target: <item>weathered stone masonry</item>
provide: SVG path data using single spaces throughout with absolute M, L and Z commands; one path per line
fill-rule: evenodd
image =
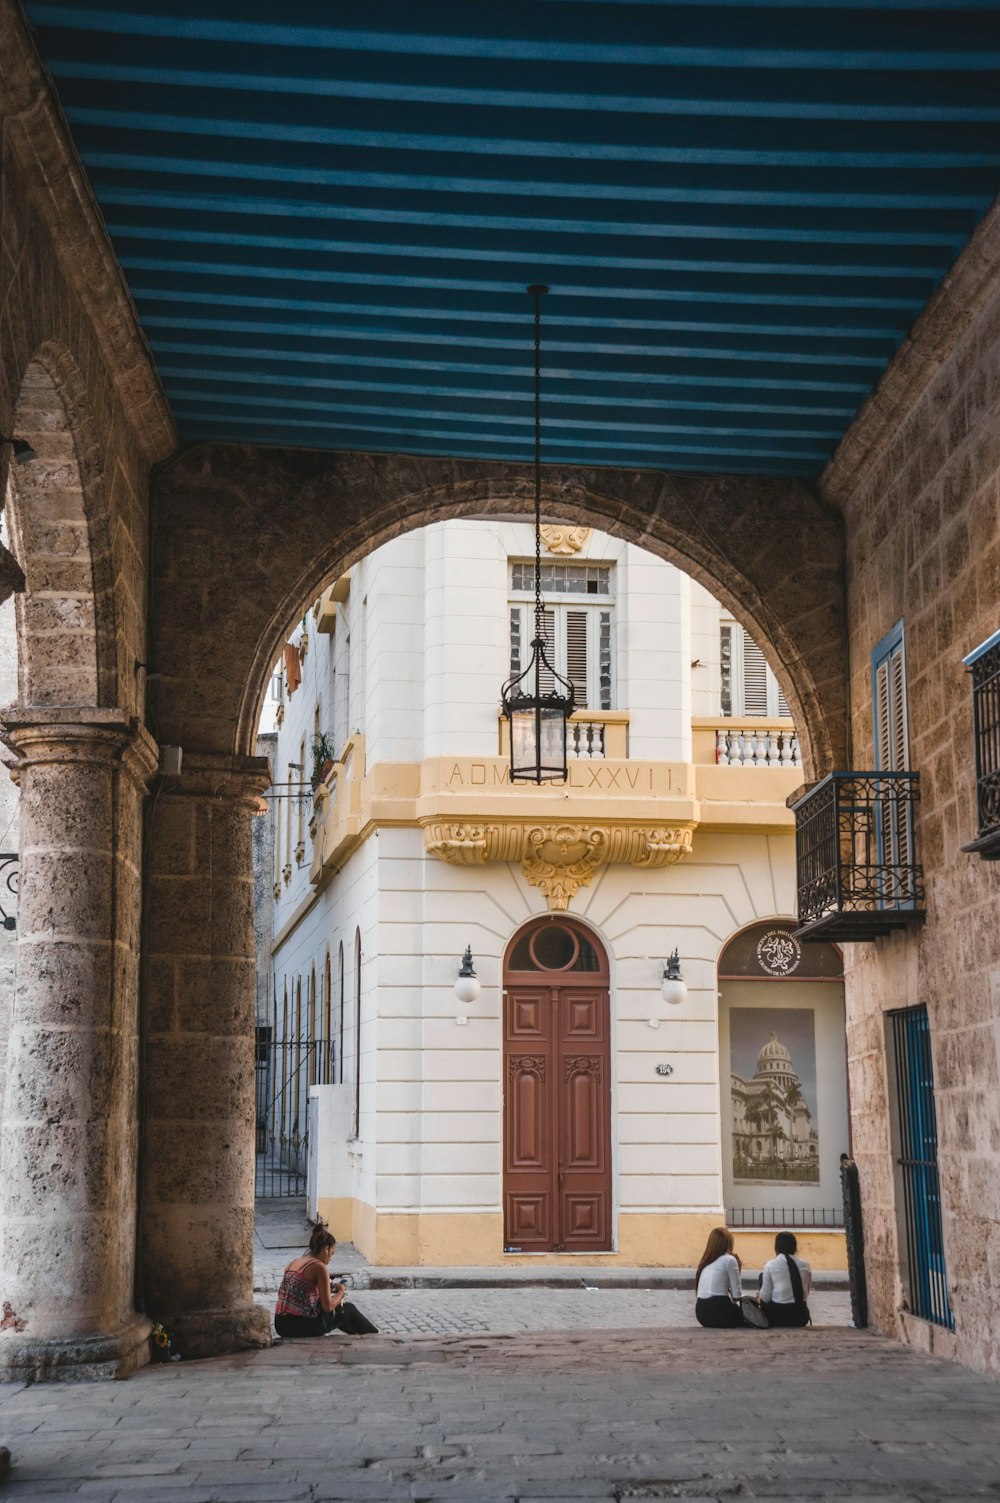
M 977 832 L 970 682 L 961 658 L 1000 626 L 1000 214 L 994 207 L 840 450 L 823 481 L 828 494 L 842 506 L 847 529 L 851 718 L 855 767 L 873 765 L 870 650 L 898 619 L 904 620 L 910 764 L 922 777 L 916 839 L 926 878 L 926 926 L 846 949 L 846 988 L 854 1147 L 862 1178 L 868 1275 L 874 1319 L 884 1332 L 901 1332 L 898 1230 L 886 1062 L 885 1011 L 922 1003 L 928 1007 L 934 1064 L 946 1262 L 956 1321 L 954 1342 L 910 1319 L 905 1334 L 937 1345 L 983 1371 L 1000 1373 L 1000 1322 L 996 1318 L 1000 1257 L 1000 866 L 959 850 Z

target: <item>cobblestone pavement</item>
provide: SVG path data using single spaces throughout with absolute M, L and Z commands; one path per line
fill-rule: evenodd
M 639 1331 L 480 1337 L 328 1338 L 220 1360 L 144 1369 L 125 1382 L 0 1390 L 0 1436 L 9 1443 L 15 1460 L 4 1498 L 88 1499 L 95 1503 L 363 1503 L 528 1503 L 537 1500 L 765 1499 L 793 1503 L 937 1503 L 997 1498 L 1000 1473 L 1000 1388 L 966 1371 L 852 1329 L 819 1328 L 810 1332 Z
M 425 1290 L 353 1290 L 348 1295 L 385 1335 L 556 1332 L 673 1329 L 695 1326 L 691 1291 L 623 1289 L 573 1290 L 528 1287 Z M 846 1291 L 817 1292 L 809 1300 L 815 1325 L 848 1326 L 850 1321 L 850 1300 Z M 274 1294 L 258 1295 L 259 1299 L 273 1314 Z

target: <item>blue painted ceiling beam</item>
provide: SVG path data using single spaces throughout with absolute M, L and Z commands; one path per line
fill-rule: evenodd
M 1000 0 L 850 0 L 832 8 L 822 0 L 682 0 L 508 0 L 494 7 L 461 0 L 381 0 L 377 3 L 255 0 L 27 0 L 29 8 L 184 436 L 526 459 L 531 439 L 530 310 L 524 284 L 546 281 L 544 449 L 553 460 L 758 473 L 817 473 L 1000 187 Z

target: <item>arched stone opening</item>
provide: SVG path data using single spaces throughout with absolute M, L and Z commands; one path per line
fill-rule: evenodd
M 439 520 L 529 513 L 533 505 L 530 471 L 524 466 L 388 455 L 326 454 L 208 445 L 189 450 L 161 472 L 156 484 L 155 612 L 158 670 L 155 721 L 160 737 L 228 756 L 249 754 L 270 670 L 289 625 L 322 588 L 364 555 L 395 536 Z M 554 468 L 546 471 L 543 509 L 561 520 L 593 526 L 643 547 L 698 579 L 745 624 L 771 660 L 801 731 L 804 767 L 811 778 L 842 762 L 847 748 L 841 527 L 839 517 L 802 481 Z M 196 707 L 184 695 L 191 676 L 203 686 Z M 194 562 L 211 558 L 210 579 Z
M 27 464 L 11 466 L 7 476 L 6 511 L 12 552 L 24 573 L 25 587 L 16 596 L 18 652 L 18 698 L 23 706 L 110 706 L 118 702 L 113 574 L 104 485 L 96 441 L 82 395 L 82 383 L 68 356 L 54 345 L 37 353 L 26 369 L 13 418 L 13 432 L 30 443 L 37 456 Z
M 143 1359 L 148 1323 L 134 1313 L 138 1101 L 138 971 L 142 800 L 156 758 L 147 734 L 119 702 L 113 580 L 101 460 L 73 363 L 59 346 L 44 346 L 27 366 L 14 412 L 13 430 L 32 445 L 36 457 L 3 478 L 11 550 L 23 575 L 16 600 L 17 701 L 2 712 L 3 740 L 12 753 L 20 794 L 20 884 L 14 981 L 7 1018 L 0 1172 L 0 1260 L 5 1298 L 14 1314 L 0 1336 L 0 1376 L 17 1379 L 48 1376 L 67 1364 L 115 1374 Z
M 508 518 L 532 511 L 531 472 L 525 467 L 380 455 L 322 454 L 202 444 L 178 456 L 156 476 L 153 527 L 153 724 L 159 741 L 183 748 L 183 774 L 163 789 L 156 807 L 151 868 L 148 1157 L 143 1259 L 148 1310 L 168 1324 L 181 1349 L 194 1356 L 267 1340 L 268 1321 L 252 1304 L 253 1130 L 253 941 L 250 813 L 270 780 L 266 763 L 252 756 L 261 698 L 289 626 L 329 582 L 382 543 L 433 522 L 454 518 Z M 692 574 L 746 623 L 772 658 L 805 737 L 806 768 L 817 771 L 842 757 L 845 739 L 840 527 L 838 520 L 802 482 L 673 476 L 646 472 L 550 470 L 546 474 L 545 513 L 634 543 Z

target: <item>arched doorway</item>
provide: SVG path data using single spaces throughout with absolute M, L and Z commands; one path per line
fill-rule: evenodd
M 503 1177 L 504 1241 L 507 1252 L 611 1251 L 612 1221 L 609 968 L 607 954 L 592 933 L 568 918 L 547 916 L 520 929 L 508 949 L 503 976 L 503 1026 L 504 1156 Z

